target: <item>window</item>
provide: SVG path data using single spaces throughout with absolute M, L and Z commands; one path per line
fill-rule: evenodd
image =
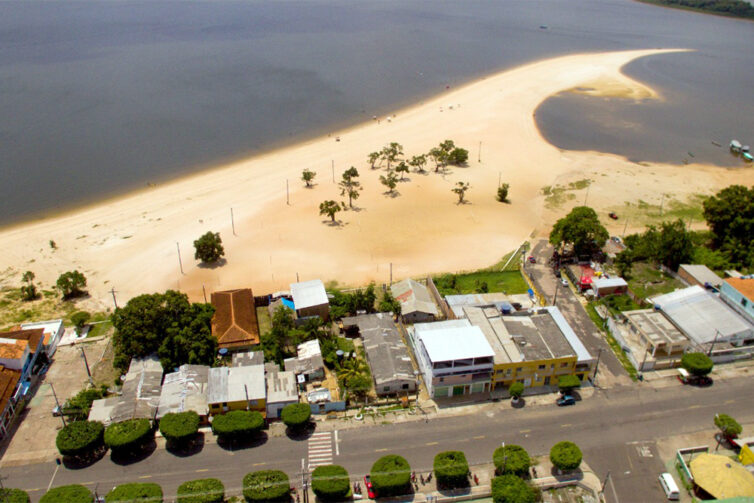
M 222 405 L 223 407 L 227 407 L 228 405 L 227 401 L 226 403 L 225 401 Z
M 551 364 L 550 367 L 551 370 L 554 369 L 555 365 L 553 364 Z
M 517 369 L 516 367 L 516 371 L 517 373 L 522 371 L 522 367 L 518 367 Z
M 561 368 L 565 368 L 568 367 L 568 362 L 563 362 L 565 363 L 561 363 Z
M 390 391 L 390 387 L 389 386 L 385 386 L 384 388 L 383 386 L 383 390 L 384 392 L 388 392 Z M 404 385 L 404 390 L 405 388 L 408 385 Z
M 409 384 L 405 383 L 407 384 L 403 384 L 402 387 L 402 389 L 406 390 L 409 389 Z
M 546 366 L 547 365 L 539 365 L 538 368 L 538 370 L 544 370 Z
M 512 372 L 512 369 L 510 368 L 508 368 L 506 372 L 506 376 L 510 376 Z
M 746 298 L 742 298 L 741 301 L 741 305 L 746 308 L 748 303 Z
M 444 382 L 444 377 L 442 377 L 438 380 L 441 382 Z

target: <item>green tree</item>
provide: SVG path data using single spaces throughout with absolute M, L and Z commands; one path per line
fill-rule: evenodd
M 410 481 L 411 469 L 409 464 L 403 457 L 396 455 L 386 455 L 377 460 L 372 466 L 370 474 L 371 480 L 375 493 L 381 498 L 411 494 L 411 489 Z
M 439 172 L 440 167 L 444 166 L 444 164 L 447 158 L 447 154 L 439 147 L 435 147 L 430 150 L 427 155 L 432 159 L 435 164 L 435 172 Z
M 0 500 L 4 503 L 30 503 L 30 498 L 27 492 L 20 489 L 10 488 L 0 488 Z
M 35 283 L 34 285 L 35 274 L 31 271 L 27 271 L 22 275 L 22 280 L 25 284 L 21 286 L 22 299 L 26 301 L 31 301 L 37 298 L 38 292 Z
M 99 388 L 88 388 L 82 390 L 72 397 L 70 398 L 63 404 L 61 412 L 73 420 L 84 420 L 88 417 L 93 401 L 103 398 L 105 389 Z
M 345 501 L 350 491 L 350 485 L 348 472 L 342 466 L 336 465 L 325 465 L 316 467 L 312 473 L 312 488 L 319 500 L 335 502 Z
M 220 480 L 215 478 L 208 478 L 189 481 L 180 485 L 177 490 L 177 503 L 223 503 L 225 500 L 225 493 L 224 486 Z
M 555 467 L 562 471 L 571 471 L 576 469 L 580 466 L 582 459 L 582 453 L 578 446 L 572 442 L 568 441 L 560 441 L 551 448 L 550 455 L 550 460 Z
M 711 371 L 714 365 L 711 359 L 706 354 L 699 352 L 690 352 L 683 355 L 681 359 L 681 366 L 691 374 L 698 377 L 702 377 L 708 375 Z
M 201 236 L 196 240 L 194 242 L 195 253 L 194 258 L 204 263 L 215 263 L 221 259 L 224 255 L 224 249 L 222 245 L 222 241 L 219 233 L 214 233 L 210 231 Z
M 193 411 L 186 411 L 178 413 L 168 413 L 160 419 L 159 426 L 160 432 L 166 440 L 170 448 L 182 448 L 188 445 L 194 439 L 199 428 L 199 417 L 197 413 Z
M 119 485 L 106 494 L 104 503 L 163 503 L 163 493 L 161 487 L 155 483 L 128 483 Z
M 508 389 L 510 396 L 516 400 L 520 398 L 523 394 L 524 390 L 524 384 L 520 382 L 516 381 L 511 384 Z
M 94 496 L 89 489 L 82 485 L 73 484 L 69 485 L 61 486 L 50 489 L 39 501 L 39 503 L 94 503 Z
M 725 253 L 732 265 L 744 268 L 754 268 L 754 240 L 750 238 L 754 235 L 754 187 L 750 188 L 740 185 L 733 185 L 723 189 L 713 196 L 704 201 L 703 206 L 704 217 L 712 232 L 714 246 Z
M 368 156 L 368 161 L 370 164 L 371 169 L 375 169 L 375 164 L 377 160 L 381 158 L 381 152 L 371 152 Z
M 284 472 L 277 470 L 264 470 L 249 473 L 244 476 L 243 481 L 243 495 L 247 502 L 277 502 L 290 501 L 290 486 L 289 477 Z
M 468 478 L 469 466 L 464 453 L 460 451 L 446 451 L 437 454 L 434 459 L 433 468 L 437 483 L 438 488 L 451 490 L 466 487 L 470 484 Z
M 632 253 L 628 250 L 624 250 L 616 255 L 614 260 L 614 264 L 617 269 L 620 276 L 626 279 L 630 278 L 633 265 L 633 257 Z
M 455 141 L 447 139 L 440 143 L 439 148 L 440 150 L 446 154 L 448 157 L 451 153 L 456 147 L 454 142 Z
M 312 182 L 316 176 L 316 172 L 311 171 L 307 168 L 305 168 L 302 172 L 301 180 L 304 181 L 307 188 L 310 187 Z
M 531 465 L 531 460 L 526 450 L 522 447 L 517 445 L 511 444 L 499 447 L 493 452 L 493 462 L 495 466 L 497 475 L 511 474 L 522 477 L 527 476 Z
M 409 173 L 409 166 L 405 161 L 401 161 L 395 168 L 395 172 L 400 174 L 400 181 L 404 181 L 404 176 L 402 175 Z
M 504 203 L 508 203 L 509 184 L 507 183 L 503 183 L 499 188 L 498 186 L 496 199 L 500 202 Z
M 408 164 L 415 168 L 418 173 L 424 173 L 424 167 L 427 162 L 426 154 L 421 155 L 413 156 L 408 162 Z
M 261 432 L 264 426 L 264 419 L 261 413 L 257 411 L 236 410 L 238 411 L 230 411 L 222 415 L 218 415 L 213 418 L 212 425 L 212 430 L 215 435 L 225 440 L 233 442 L 245 440 L 254 437 Z
M 388 194 L 392 194 L 397 185 L 398 179 L 397 175 L 392 171 L 388 171 L 385 175 L 380 175 L 380 182 L 388 188 Z
M 570 213 L 556 222 L 549 236 L 549 242 L 556 246 L 561 246 L 572 244 L 576 255 L 580 257 L 592 255 L 600 250 L 609 237 L 607 230 L 603 227 L 593 209 L 585 206 L 579 206 L 572 209 Z
M 84 275 L 75 269 L 74 271 L 69 271 L 61 274 L 57 280 L 56 285 L 61 292 L 64 299 L 80 296 L 85 292 L 82 289 L 86 286 L 87 281 Z
M 294 404 L 289 404 L 284 407 L 281 412 L 281 418 L 285 425 L 292 429 L 306 429 L 310 424 L 311 410 L 309 405 L 305 403 L 296 403 Z
M 104 435 L 104 441 L 106 446 L 115 454 L 126 454 L 142 448 L 148 442 L 154 439 L 154 431 L 148 419 L 143 418 L 141 419 L 133 419 L 111 424 L 106 429 Z
M 388 146 L 384 147 L 381 153 L 381 158 L 387 162 L 387 170 L 390 171 L 391 163 L 396 162 L 403 154 L 403 146 L 396 142 L 391 142 Z
M 659 252 L 658 261 L 667 267 L 673 270 L 677 270 L 680 264 L 687 263 L 691 260 L 693 252 L 693 245 L 691 237 L 683 221 L 679 219 L 674 222 L 662 222 L 659 235 L 659 242 L 657 248 Z
M 335 214 L 341 210 L 341 206 L 337 202 L 333 200 L 327 200 L 320 203 L 319 208 L 319 215 L 326 215 L 330 217 L 333 223 L 335 222 Z
M 538 500 L 536 491 L 518 476 L 508 474 L 496 477 L 492 481 L 491 488 L 493 503 L 534 503 Z
M 391 290 L 386 290 L 379 304 L 378 309 L 381 312 L 391 312 L 398 317 L 401 313 L 401 303 L 396 299 L 392 296 Z
M 340 194 L 348 197 L 348 203 L 349 207 L 353 208 L 352 201 L 358 199 L 360 190 L 362 189 L 358 180 L 359 174 L 355 167 L 352 166 L 342 174 L 342 180 L 338 183 L 341 190 Z
M 457 185 L 450 191 L 455 193 L 458 197 L 458 204 L 463 204 L 466 191 L 470 188 L 470 184 L 460 181 L 455 184 Z
M 75 421 L 68 423 L 65 427 L 58 431 L 56 439 L 56 446 L 61 455 L 75 457 L 86 457 L 94 453 L 103 446 L 104 427 L 101 422 L 93 421 Z
M 726 414 L 715 414 L 714 423 L 717 428 L 719 428 L 723 436 L 727 438 L 736 438 L 742 431 L 742 426 L 732 417 Z
M 461 148 L 455 147 L 448 155 L 448 163 L 459 166 L 463 165 L 467 162 L 469 155 L 468 150 Z
M 574 375 L 564 375 L 558 377 L 558 386 L 561 391 L 565 392 L 569 392 L 575 389 L 580 388 L 582 383 L 578 377 Z
M 71 315 L 71 321 L 74 325 L 78 334 L 79 334 L 91 316 L 88 312 L 84 311 L 78 311 Z

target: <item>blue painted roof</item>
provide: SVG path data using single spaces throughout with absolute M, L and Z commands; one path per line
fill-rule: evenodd
M 295 311 L 295 306 L 293 301 L 283 298 L 281 300 L 283 304 L 284 305 L 290 309 Z

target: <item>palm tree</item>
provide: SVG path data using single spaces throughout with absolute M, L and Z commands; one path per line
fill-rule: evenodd
M 470 188 L 470 184 L 465 182 L 459 181 L 456 185 L 451 191 L 455 193 L 459 196 L 458 204 L 462 204 L 464 201 L 465 192 Z

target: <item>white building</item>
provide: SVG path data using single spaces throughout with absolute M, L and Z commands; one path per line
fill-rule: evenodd
M 43 344 L 44 348 L 49 358 L 53 355 L 65 331 L 62 319 L 57 319 L 55 320 L 27 323 L 21 324 L 21 328 L 25 330 L 36 329 L 40 328 L 43 329 L 44 335 Z
M 320 279 L 290 284 L 290 289 L 296 313 L 299 318 L 314 316 L 319 316 L 324 321 L 329 320 L 329 300 L 323 282 Z

